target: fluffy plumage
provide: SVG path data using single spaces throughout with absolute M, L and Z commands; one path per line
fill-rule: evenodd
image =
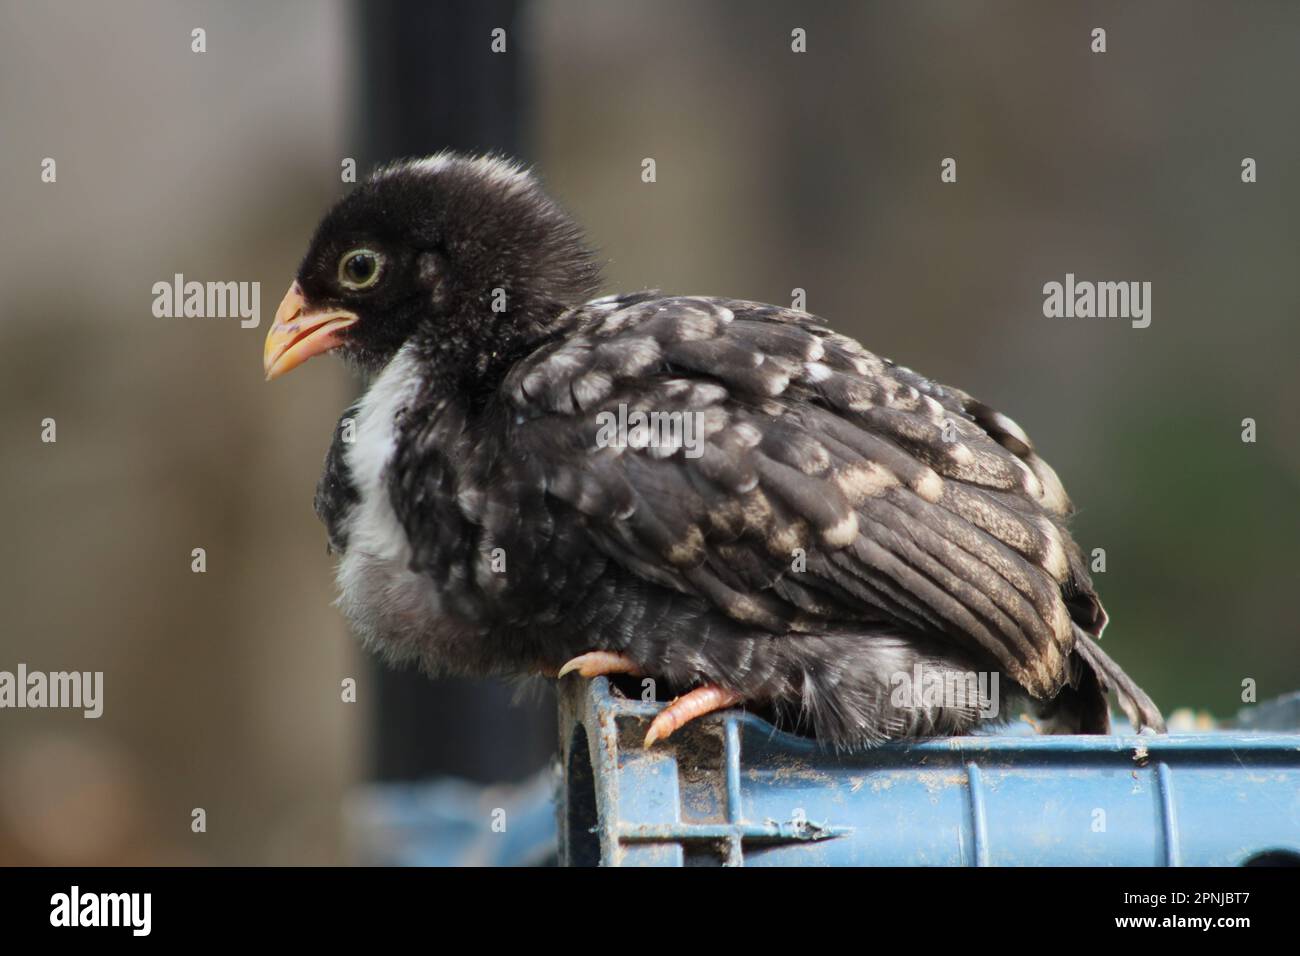
M 615 651 L 678 689 L 713 683 L 810 725 L 821 740 L 849 748 L 891 738 L 964 732 L 978 721 L 976 706 L 892 701 L 899 674 L 999 672 L 1005 717 L 1008 690 L 1065 731 L 1106 732 L 1109 689 L 1135 724 L 1163 728 L 1157 708 L 1096 645 L 1107 619 L 1065 522 L 1072 508 L 1059 480 L 1015 422 L 960 392 L 878 357 L 810 315 L 754 302 L 645 292 L 586 301 L 598 273 L 575 225 L 547 198 L 531 175 L 501 160 L 444 156 L 383 169 L 325 217 L 297 280 L 311 308 L 346 308 L 359 319 L 342 333 L 339 349 L 370 376 L 369 389 L 343 419 L 355 422 L 354 442 L 336 432 L 315 501 L 339 560 L 342 603 L 359 634 L 392 657 L 417 659 L 431 671 L 476 674 L 550 673 L 570 658 L 592 650 Z M 603 424 L 634 411 L 690 415 L 702 444 L 603 441 Z M 335 281 L 340 258 L 361 245 L 384 256 L 382 282 L 362 294 Z

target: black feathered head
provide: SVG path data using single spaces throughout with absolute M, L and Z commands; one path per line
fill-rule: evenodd
M 383 367 L 413 337 L 432 356 L 443 355 L 447 367 L 474 374 L 543 336 L 551 318 L 590 297 L 598 283 L 599 271 L 576 223 L 548 197 L 532 173 L 505 159 L 441 153 L 429 158 L 386 165 L 331 209 L 321 222 L 267 337 L 263 359 L 267 377 L 272 379 L 320 353 L 335 350 L 370 374 Z

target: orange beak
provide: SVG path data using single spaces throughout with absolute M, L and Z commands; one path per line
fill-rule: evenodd
M 359 317 L 353 312 L 341 310 L 304 313 L 305 301 L 296 280 L 290 287 L 279 306 L 264 344 L 264 370 L 268 381 L 289 371 L 316 355 L 329 351 L 343 343 L 337 334 L 357 322 Z

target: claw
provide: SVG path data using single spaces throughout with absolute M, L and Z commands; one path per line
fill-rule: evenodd
M 578 656 L 570 660 L 560 668 L 556 678 L 561 678 L 570 673 L 576 672 L 586 679 L 611 674 L 621 674 L 640 675 L 640 668 L 635 662 L 621 654 L 603 651 L 593 651 Z
M 705 685 L 696 688 L 673 701 L 654 718 L 644 738 L 643 746 L 648 749 L 656 742 L 666 738 L 692 720 L 709 713 L 729 707 L 742 701 L 742 697 L 735 692 L 713 685 Z

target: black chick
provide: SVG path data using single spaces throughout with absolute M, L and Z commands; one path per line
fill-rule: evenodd
M 1136 727 L 1164 728 L 1155 705 L 1096 644 L 1107 619 L 1065 522 L 1072 509 L 1059 480 L 1015 422 L 965 394 L 882 359 L 803 312 L 746 301 L 640 293 L 590 300 L 599 272 L 577 226 L 548 198 L 530 173 L 502 159 L 445 154 L 383 168 L 325 215 L 269 333 L 264 358 L 269 379 L 324 351 L 337 351 L 367 377 L 368 389 L 339 421 L 315 505 L 337 554 L 341 605 L 363 640 L 393 659 L 416 659 L 431 672 L 465 674 L 633 673 L 655 677 L 687 692 L 660 714 L 647 735 L 647 745 L 702 713 L 741 702 L 771 709 L 837 747 L 859 747 L 886 739 L 967 732 L 995 706 L 1003 719 L 1022 703 L 1060 732 L 1107 733 L 1110 690 Z

